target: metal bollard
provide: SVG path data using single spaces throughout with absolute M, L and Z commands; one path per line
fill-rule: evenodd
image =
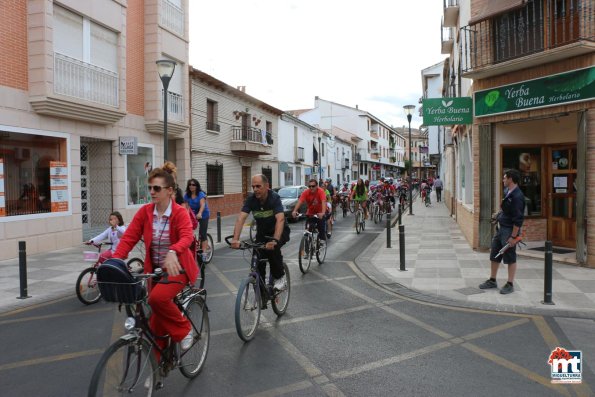
M 19 241 L 18 246 L 19 244 L 19 265 L 20 287 L 20 296 L 16 299 L 24 299 L 32 297 L 28 295 L 27 279 L 26 258 L 26 241 Z
M 403 225 L 399 225 L 399 242 L 400 264 L 400 271 L 406 271 L 405 260 L 405 226 Z
M 386 231 L 387 237 L 387 248 L 391 248 L 391 220 L 390 216 L 387 216 L 386 222 L 386 226 L 387 232 Z
M 546 241 L 545 244 L 544 269 L 544 299 L 542 302 L 543 304 L 554 305 L 552 301 L 552 285 L 553 263 L 553 245 L 551 241 Z
M 217 243 L 220 243 L 221 241 L 221 215 L 220 211 L 217 211 Z
M 401 225 L 402 223 L 402 207 L 401 203 L 399 203 L 398 210 L 398 224 Z

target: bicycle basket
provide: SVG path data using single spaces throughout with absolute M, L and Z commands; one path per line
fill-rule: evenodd
M 112 259 L 107 260 L 98 267 L 97 272 L 97 278 L 98 284 L 101 294 L 105 301 L 129 304 L 134 303 L 144 298 L 144 289 L 140 280 L 135 279 L 129 270 L 125 262 L 120 259 Z

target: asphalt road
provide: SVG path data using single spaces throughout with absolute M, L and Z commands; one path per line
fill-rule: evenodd
M 361 272 L 354 261 L 383 229 L 372 224 L 360 235 L 356 235 L 350 217 L 337 221 L 325 264 L 314 263 L 309 273 L 302 276 L 297 265 L 297 251 L 302 223 L 292 224 L 292 239 L 283 251 L 291 273 L 291 296 L 287 314 L 278 319 L 270 309 L 266 310 L 254 341 L 243 343 L 236 334 L 233 315 L 236 290 L 250 267 L 239 251 L 219 249 L 208 269 L 206 283 L 211 324 L 211 344 L 205 368 L 199 377 L 190 382 L 176 371 L 165 379 L 165 388 L 155 394 L 165 396 L 460 396 L 592 396 L 594 357 L 583 356 L 583 383 L 579 385 L 558 385 L 550 383 L 549 353 L 557 346 L 572 346 L 572 341 L 582 338 L 580 320 L 486 312 L 418 302 L 398 295 L 371 282 Z M 93 370 L 105 348 L 123 333 L 123 316 L 114 306 L 103 302 L 86 308 L 73 296 L 0 316 L 0 339 L 3 345 L 0 360 L 0 396 L 84 396 Z

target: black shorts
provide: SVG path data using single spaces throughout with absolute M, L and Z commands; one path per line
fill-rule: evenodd
M 504 254 L 496 258 L 496 256 L 501 249 L 507 244 L 507 241 L 512 234 L 512 228 L 500 226 L 496 234 L 492 239 L 490 257 L 490 261 L 500 263 L 502 260 L 504 264 L 512 264 L 516 263 L 517 259 L 516 252 L 516 246 L 508 248 Z
M 207 238 L 207 232 L 208 228 L 209 218 L 203 218 L 199 220 L 199 237 L 200 241 L 205 241 Z

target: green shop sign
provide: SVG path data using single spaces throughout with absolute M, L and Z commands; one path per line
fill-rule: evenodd
M 473 116 L 472 111 L 473 105 L 471 97 L 458 97 L 454 98 L 435 98 L 423 99 L 423 124 L 427 126 L 464 124 L 472 124 L 472 120 Z
M 595 66 L 590 68 L 582 69 L 550 76 L 485 90 L 474 92 L 475 108 L 475 117 L 481 117 L 486 116 L 554 106 L 558 105 L 591 100 L 595 98 Z

